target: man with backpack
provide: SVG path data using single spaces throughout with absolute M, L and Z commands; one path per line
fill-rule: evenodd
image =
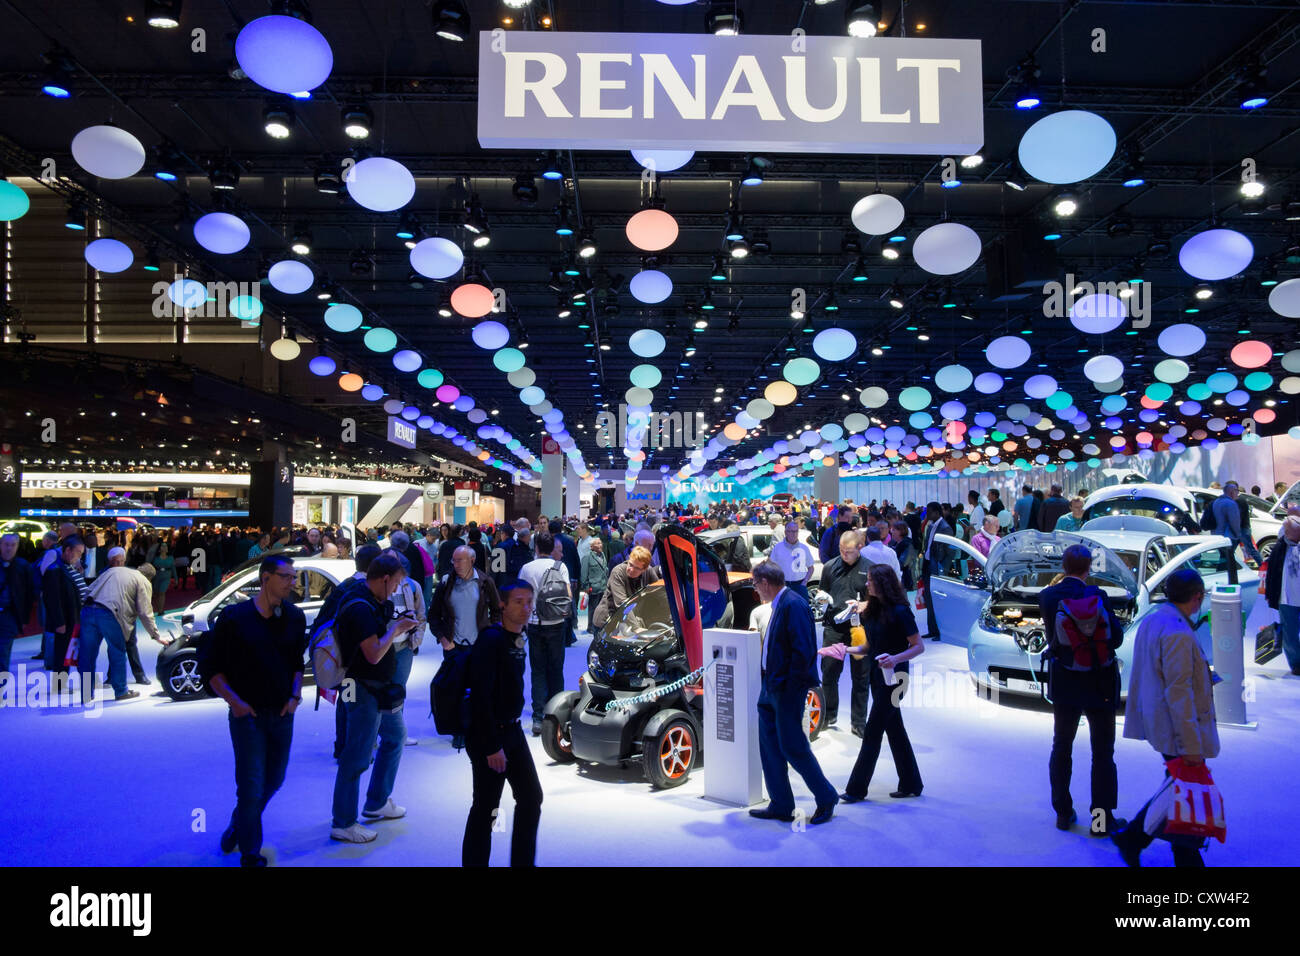
M 402 711 L 405 690 L 395 679 L 396 661 L 393 649 L 399 638 L 417 625 L 414 615 L 395 617 L 391 600 L 406 574 L 396 553 L 380 553 L 369 563 L 365 591 L 344 601 L 333 623 L 333 633 L 346 674 L 339 700 L 346 709 L 347 733 L 334 784 L 331 838 L 342 842 L 365 843 L 374 841 L 378 833 L 357 823 L 357 806 L 361 776 L 369 765 L 377 736 L 380 742 L 362 814 L 369 821 L 400 818 L 407 812 L 390 798 L 406 739 L 406 729 Z
M 534 594 L 528 582 L 521 580 L 503 586 L 502 620 L 483 629 L 468 653 L 469 718 L 466 739 L 473 775 L 473 797 L 463 837 L 462 862 L 464 866 L 488 866 L 492 831 L 505 781 L 509 781 L 515 803 L 511 851 L 511 866 L 534 866 L 537 833 L 543 794 L 532 756 L 518 719 L 523 709 L 524 627 L 534 616 Z
M 221 611 L 209 636 L 199 644 L 199 670 L 211 690 L 229 705 L 229 727 L 234 753 L 237 800 L 230 823 L 219 840 L 223 854 L 240 848 L 241 866 L 260 867 L 268 864 L 261 852 L 263 839 L 262 812 L 284 781 L 293 734 L 293 717 L 302 699 L 301 692 L 306 642 L 306 622 L 303 612 L 287 600 L 297 579 L 291 558 L 280 554 L 266 555 L 259 567 L 260 590 L 251 599 L 230 605 Z
M 380 552 L 378 545 L 364 544 L 357 548 L 354 557 L 356 572 L 353 576 L 342 581 L 327 594 L 316 617 L 313 638 L 329 623 L 334 621 L 340 608 L 349 597 L 360 596 L 366 589 L 366 575 L 370 564 Z M 333 750 L 334 760 L 340 759 L 346 738 L 346 710 L 341 702 L 334 699 L 337 688 L 321 686 L 321 675 L 317 674 L 318 696 L 324 696 L 336 704 L 336 735 Z
M 1070 792 L 1073 745 L 1081 717 L 1087 717 L 1092 754 L 1090 834 L 1104 837 L 1122 827 L 1125 821 L 1114 818 L 1118 787 L 1114 751 L 1116 712 L 1120 697 L 1120 679 L 1114 651 L 1123 643 L 1123 625 L 1112 613 L 1104 590 L 1085 582 L 1092 568 L 1092 554 L 1085 545 L 1073 545 L 1065 549 L 1062 559 L 1063 580 L 1040 591 L 1039 604 L 1048 638 L 1047 664 L 1049 693 L 1054 715 L 1054 733 L 1049 765 L 1052 806 L 1056 813 L 1056 828 L 1067 831 L 1077 819 Z
M 541 736 L 544 707 L 551 697 L 564 689 L 563 669 L 565 642 L 572 605 L 571 583 L 568 570 L 563 561 L 551 557 L 555 547 L 555 539 L 548 532 L 535 535 L 536 558 L 521 569 L 519 579 L 529 585 L 535 597 L 527 628 L 532 694 L 532 736 Z

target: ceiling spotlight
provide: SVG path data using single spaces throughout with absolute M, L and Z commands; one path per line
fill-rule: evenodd
M 695 342 L 695 338 L 693 333 L 686 335 L 684 350 L 684 355 L 688 357 L 694 356 L 697 350 Z
M 761 255 L 765 256 L 771 254 L 771 244 L 767 232 L 765 228 L 755 228 L 752 238 L 749 242 L 750 252 L 755 255 Z
M 399 223 L 395 232 L 395 236 L 400 239 L 405 240 L 413 239 L 421 229 L 419 221 L 415 214 L 409 210 L 404 210 L 399 219 Z
M 299 221 L 295 225 L 290 247 L 295 254 L 305 256 L 311 254 L 312 242 L 312 233 L 306 221 Z
M 557 298 L 557 316 L 561 319 L 566 319 L 572 316 L 572 308 L 562 295 Z
M 287 139 L 290 135 L 294 119 L 293 110 L 286 106 L 273 104 L 267 106 L 263 112 L 264 128 L 266 133 L 274 139 Z
M 723 257 L 719 255 L 714 255 L 710 275 L 710 281 L 723 282 L 727 280 L 727 276 L 725 270 Z
M 333 195 L 338 194 L 342 189 L 342 179 L 336 164 L 324 161 L 315 168 L 314 179 L 317 190 L 322 194 Z
M 742 32 L 743 20 L 741 12 L 736 2 L 725 3 L 715 2 L 709 8 L 706 15 L 706 31 L 718 36 L 731 36 L 738 35 Z
M 165 141 L 154 147 L 154 177 L 160 180 L 170 182 L 179 179 L 181 164 L 181 158 L 174 146 Z
M 425 278 L 413 270 L 408 273 L 407 284 L 412 290 L 419 291 L 425 289 Z
M 559 153 L 553 149 L 547 153 L 542 170 L 542 175 L 544 179 L 551 181 L 558 181 L 564 179 L 564 174 Z
M 581 276 L 583 270 L 577 265 L 576 256 L 572 253 L 568 253 L 563 266 L 563 273 L 566 277 L 573 278 Z
M 462 0 L 439 0 L 434 4 L 432 13 L 435 35 L 439 38 L 455 42 L 464 42 L 468 39 L 470 31 L 469 14 Z
M 577 245 L 577 253 L 581 258 L 588 259 L 594 257 L 598 251 L 598 247 L 591 227 L 589 225 L 585 227 Z
M 326 280 L 316 294 L 317 299 L 321 301 L 330 301 L 336 298 L 337 294 L 337 288 L 330 282 Z
M 149 0 L 146 4 L 146 18 L 149 26 L 161 29 L 170 29 L 178 27 L 182 0 Z
M 795 320 L 799 320 L 805 318 L 805 312 L 796 305 L 792 305 L 790 312 L 790 317 Z
M 147 256 L 146 263 L 143 267 L 144 271 L 159 272 L 161 267 L 156 244 L 151 243 L 147 248 Z
M 1271 287 L 1277 285 L 1279 281 L 1277 265 L 1273 263 L 1268 263 L 1260 277 L 1259 284 L 1265 287 Z
M 707 311 L 712 311 L 716 309 L 716 306 L 713 300 L 711 290 L 706 288 L 703 294 L 702 300 L 700 304 L 700 309 Z
M 224 159 L 214 160 L 209 169 L 209 179 L 212 189 L 227 191 L 234 190 L 240 181 L 240 168 L 238 164 L 228 157 Z
M 852 282 L 866 282 L 869 277 L 866 269 L 866 265 L 863 258 L 859 256 L 854 265 L 854 271 L 852 277 Z
M 977 153 L 964 157 L 960 162 L 961 168 L 971 169 L 978 168 L 984 162 L 982 155 Z
M 491 231 L 489 225 L 484 221 L 481 225 L 479 230 L 474 236 L 472 243 L 473 247 L 481 249 L 487 247 L 491 241 Z
M 80 199 L 69 204 L 64 224 L 66 228 L 75 231 L 86 231 L 88 218 L 86 205 Z
M 883 348 L 878 344 L 873 344 L 870 350 L 872 355 L 876 357 L 880 357 L 883 356 L 884 352 Z
M 370 136 L 374 120 L 372 111 L 363 103 L 345 107 L 342 111 L 342 120 L 343 130 L 348 138 L 360 140 Z
M 906 303 L 906 298 L 901 288 L 896 283 L 890 287 L 886 294 L 890 306 L 896 310 L 900 310 L 904 308 Z
M 957 178 L 947 179 L 941 179 L 940 184 L 941 188 L 948 189 L 960 187 L 962 184 L 961 180 Z
M 1257 180 L 1243 181 L 1240 186 L 1240 194 L 1246 198 L 1257 198 L 1263 195 L 1265 191 L 1265 185 Z
M 951 309 L 956 308 L 957 302 L 954 296 L 951 284 L 945 284 L 940 300 L 940 306 L 944 309 Z
M 734 259 L 739 259 L 746 258 L 750 252 L 750 248 L 744 237 L 734 240 L 730 240 L 728 244 L 730 256 Z
M 846 30 L 849 36 L 860 38 L 871 38 L 877 34 L 877 17 L 874 3 L 857 2 L 850 0 L 846 9 Z
M 896 246 L 886 243 L 881 247 L 881 254 L 883 258 L 890 260 L 896 260 L 901 256 Z
M 60 47 L 56 47 L 44 54 L 43 59 L 47 66 L 47 71 L 42 82 L 42 93 L 53 98 L 70 98 L 74 90 L 72 78 L 74 68 L 70 55 Z
M 744 238 L 743 227 L 742 221 L 737 209 L 733 206 L 729 214 L 728 220 L 725 229 L 724 238 L 729 241 L 736 241 Z
M 440 317 L 447 318 L 453 317 L 454 311 L 451 305 L 449 294 L 444 293 L 437 308 L 437 312 Z
M 701 314 L 694 319 L 693 328 L 698 331 L 703 331 L 708 329 L 708 320 Z
M 768 158 L 755 156 L 749 159 L 746 171 L 743 175 L 741 181 L 742 186 L 756 186 L 762 184 L 765 172 L 773 164 Z
M 833 289 L 828 291 L 826 298 L 823 304 L 824 311 L 832 313 L 839 311 L 839 305 Z
M 365 250 L 357 249 L 352 252 L 349 267 L 349 273 L 355 277 L 362 277 L 371 275 L 374 270 L 374 260 Z
M 1244 68 L 1240 74 L 1240 80 L 1237 92 L 1240 107 L 1244 110 L 1256 110 L 1268 104 L 1270 98 L 1264 87 L 1264 78 L 1266 71 L 1263 66 L 1257 62 Z
M 1153 235 L 1148 244 L 1145 256 L 1149 259 L 1155 259 L 1159 260 L 1167 258 L 1171 252 L 1171 245 L 1168 239 L 1160 235 Z
M 1196 299 L 1202 301 L 1207 300 L 1213 296 L 1213 289 L 1208 283 L 1200 283 L 1194 287 L 1193 294 Z
M 1136 188 L 1145 184 L 1146 180 L 1142 170 L 1142 163 L 1143 157 L 1133 149 L 1126 151 L 1124 165 L 1120 173 L 1122 185 L 1128 188 Z
M 612 338 L 609 332 L 601 332 L 599 338 L 599 347 L 601 351 L 610 351 L 612 348 Z
M 813 320 L 811 316 L 806 316 L 801 327 L 801 334 L 813 334 L 816 330 Z M 787 348 L 787 351 L 793 351 L 797 349 Z
M 1027 177 L 1017 161 L 1013 160 L 1007 164 L 1006 170 L 1003 174 L 1003 181 L 1005 185 L 1014 190 L 1020 192 L 1025 191 L 1027 184 Z
M 515 199 L 523 205 L 533 205 L 538 201 L 539 191 L 533 173 L 523 173 L 516 176 L 512 188 L 512 192 Z
M 1107 233 L 1110 238 L 1117 238 L 1127 236 L 1132 234 L 1133 230 L 1133 222 L 1131 218 L 1126 215 L 1120 214 L 1115 217 L 1107 226 Z
M 1041 105 L 1042 100 L 1037 81 L 1041 72 L 1034 58 L 1031 54 L 1010 70 L 1008 75 L 1013 87 L 1013 101 L 1016 109 L 1031 110 Z
M 569 205 L 566 200 L 562 200 L 557 206 L 555 212 L 556 219 L 555 234 L 562 237 L 568 237 L 574 235 L 574 229 L 570 219 L 570 212 Z
M 1072 193 L 1068 191 L 1059 194 L 1055 199 L 1053 203 L 1053 211 L 1056 216 L 1061 217 L 1068 217 L 1074 215 L 1078 208 L 1078 202 L 1077 197 Z

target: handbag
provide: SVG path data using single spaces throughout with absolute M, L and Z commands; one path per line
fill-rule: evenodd
M 1277 625 L 1271 624 L 1257 631 L 1255 641 L 1254 660 L 1256 664 L 1264 664 L 1275 658 L 1283 652 Z
M 1188 765 L 1179 757 L 1166 764 L 1172 780 L 1172 798 L 1164 830 L 1165 837 L 1202 840 L 1212 837 L 1223 843 L 1226 839 L 1226 826 L 1222 796 L 1212 778 L 1209 768 L 1206 764 Z

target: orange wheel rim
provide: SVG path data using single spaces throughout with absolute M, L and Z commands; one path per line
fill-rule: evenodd
M 805 718 L 809 731 L 815 730 L 820 724 L 821 709 L 817 697 L 814 693 L 810 692 L 807 701 Z
M 661 741 L 660 756 L 661 768 L 667 777 L 674 779 L 684 776 L 690 767 L 693 750 L 693 742 L 688 729 L 679 726 L 671 728 Z
M 571 751 L 571 741 L 568 740 L 565 735 L 562 727 L 557 726 L 556 738 L 559 749 L 567 753 Z

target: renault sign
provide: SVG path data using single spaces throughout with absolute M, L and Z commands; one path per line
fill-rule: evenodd
M 498 31 L 480 34 L 478 115 L 480 144 L 486 148 L 671 149 L 745 151 L 922 154 L 969 154 L 984 146 L 981 52 L 979 40 L 794 36 L 739 36 Z

